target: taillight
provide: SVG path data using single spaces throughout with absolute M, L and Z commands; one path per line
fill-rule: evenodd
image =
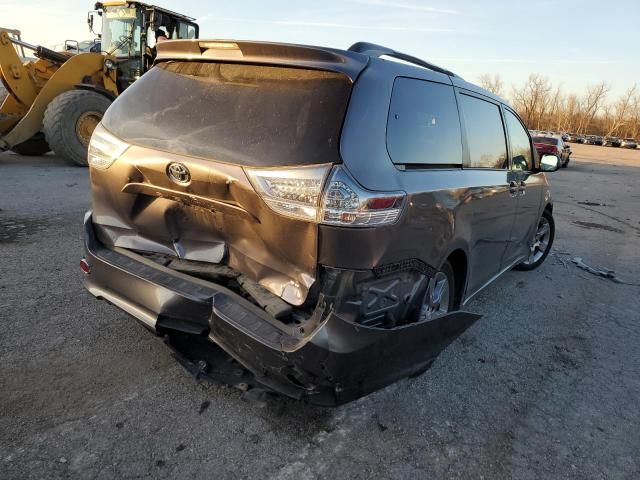
M 334 169 L 325 189 L 322 200 L 319 218 L 319 223 L 334 225 L 363 227 L 395 223 L 401 213 L 406 195 L 404 192 L 375 192 L 366 190 L 358 185 L 345 169 L 337 165 Z
M 395 222 L 401 213 L 406 195 L 404 192 L 375 192 L 363 189 L 342 166 L 334 166 L 327 181 L 331 165 L 322 166 L 266 169 L 244 169 L 254 188 L 270 208 L 278 213 L 291 217 L 323 224 L 344 226 L 363 227 L 390 224 Z
M 330 164 L 321 166 L 266 169 L 254 169 L 246 168 L 245 171 L 254 188 L 264 200 L 269 207 L 278 213 L 303 220 L 316 221 L 318 214 L 318 207 L 323 185 L 330 168 Z
M 99 123 L 93 133 L 89 144 L 88 153 L 88 163 L 91 167 L 99 169 L 106 169 L 110 167 L 116 159 L 122 155 L 129 147 L 127 143 L 122 141 L 110 133 Z

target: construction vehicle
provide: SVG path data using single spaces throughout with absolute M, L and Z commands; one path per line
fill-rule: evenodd
M 199 28 L 193 18 L 159 7 L 135 1 L 98 2 L 87 17 L 90 30 L 101 37 L 101 52 L 74 53 L 70 51 L 58 52 L 23 41 L 16 30 L 0 29 L 0 80 L 6 90 L 4 98 L 0 95 L 0 151 L 10 150 L 23 155 L 41 155 L 51 150 L 69 162 L 80 165 L 87 165 L 87 149 L 91 135 L 111 102 L 153 65 L 155 32 L 162 29 L 168 39 L 191 39 L 199 37 Z M 24 61 L 24 49 L 33 51 L 35 59 Z M 100 34 L 94 31 L 95 19 L 101 19 L 102 28 Z

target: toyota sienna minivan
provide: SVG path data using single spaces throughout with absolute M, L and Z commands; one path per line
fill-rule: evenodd
M 258 387 L 321 405 L 338 405 L 428 368 L 438 354 L 480 317 L 462 310 L 474 296 L 508 269 L 533 270 L 545 260 L 554 238 L 553 204 L 544 172 L 558 169 L 557 156 L 538 158 L 525 125 L 505 101 L 438 66 L 381 46 L 359 42 L 347 50 L 261 42 L 188 40 L 159 43 L 156 65 L 112 104 L 94 133 L 88 150 L 93 204 L 85 219 L 85 255 L 81 262 L 87 291 L 130 314 L 206 371 L 218 368 L 205 358 L 207 345 L 242 367 Z

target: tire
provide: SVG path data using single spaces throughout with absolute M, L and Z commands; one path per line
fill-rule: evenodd
M 39 156 L 45 154 L 51 150 L 47 142 L 43 133 L 39 132 L 30 139 L 11 148 L 12 151 L 20 155 L 25 156 Z
M 59 95 L 51 101 L 45 112 L 43 122 L 46 140 L 55 153 L 70 163 L 82 166 L 87 166 L 87 151 L 91 134 L 111 103 L 108 98 L 96 92 L 84 90 L 72 90 Z
M 525 271 L 533 270 L 539 267 L 545 260 L 549 253 L 554 241 L 555 233 L 555 223 L 552 215 L 549 211 L 545 209 L 538 224 L 536 235 L 533 240 L 538 241 L 538 233 L 540 232 L 541 226 L 545 220 L 549 227 L 549 234 L 545 245 L 544 250 L 537 250 L 543 254 L 533 261 L 527 260 L 521 263 L 515 267 L 516 270 Z
M 457 288 L 455 276 L 453 268 L 450 262 L 446 261 L 441 268 L 441 272 L 445 274 L 449 283 L 451 289 L 451 293 L 449 298 L 448 312 L 454 311 L 459 309 L 459 305 L 456 304 L 456 296 Z
M 425 321 L 432 320 L 447 313 L 451 312 L 459 308 L 456 304 L 456 288 L 454 271 L 450 263 L 446 261 L 439 271 L 430 280 L 424 291 L 417 313 L 419 321 Z M 446 280 L 446 288 L 441 290 L 438 286 L 444 280 Z M 440 301 L 444 295 L 446 291 L 447 301 L 445 306 Z M 433 299 L 438 299 L 435 303 Z M 435 292 L 441 293 L 441 295 Z

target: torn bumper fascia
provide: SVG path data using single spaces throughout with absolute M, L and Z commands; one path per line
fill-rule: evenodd
M 368 327 L 345 320 L 333 308 L 329 300 L 321 295 L 312 328 L 307 331 L 282 325 L 257 306 L 224 287 L 176 272 L 135 255 L 118 249 L 110 249 L 101 244 L 94 234 L 90 212 L 85 216 L 85 257 L 90 266 L 90 274 L 85 277 L 85 288 L 96 297 L 105 299 L 136 318 L 157 334 L 177 326 L 181 331 L 206 336 L 253 373 L 257 382 L 280 393 L 318 405 L 335 406 L 355 399 L 389 384 L 396 380 L 425 370 L 440 352 L 481 316 L 465 312 L 454 312 L 430 321 L 415 323 L 389 329 Z

